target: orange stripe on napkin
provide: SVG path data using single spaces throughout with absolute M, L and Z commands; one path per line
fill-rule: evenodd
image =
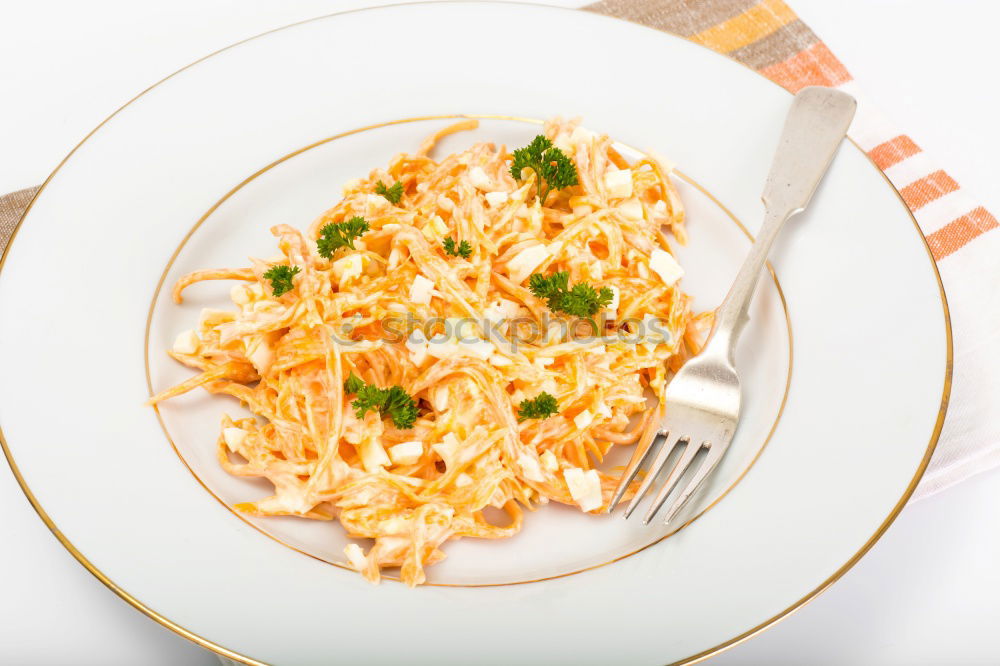
M 691 40 L 723 53 L 728 53 L 746 46 L 763 38 L 796 19 L 794 12 L 780 0 L 764 0 L 764 1 L 733 17 L 706 30 L 690 36 Z
M 983 207 L 978 207 L 969 213 L 949 223 L 926 237 L 933 256 L 938 261 L 956 251 L 985 232 L 997 227 L 998 223 L 995 217 Z
M 851 81 L 851 76 L 823 42 L 818 43 L 782 62 L 759 70 L 763 74 L 794 93 L 805 87 L 813 85 L 833 87 Z
M 900 135 L 877 146 L 869 151 L 869 156 L 882 171 L 921 151 L 919 147 L 911 138 L 906 135 Z
M 959 189 L 958 183 L 942 170 L 938 170 L 925 177 L 920 179 L 901 189 L 900 194 L 907 205 L 912 210 L 916 210 L 948 193 Z

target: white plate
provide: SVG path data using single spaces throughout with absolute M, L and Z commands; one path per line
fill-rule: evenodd
M 457 113 L 488 115 L 477 132 L 448 138 L 447 151 L 484 137 L 514 145 L 530 139 L 538 127 L 518 119 L 581 114 L 588 126 L 676 161 L 687 178 L 680 186 L 690 217 L 684 288 L 706 309 L 719 300 L 749 244 L 730 214 L 753 229 L 760 218 L 759 194 L 790 97 L 786 92 L 733 62 L 676 37 L 589 13 L 527 5 L 444 3 L 389 7 L 330 16 L 277 30 L 217 53 L 159 83 L 115 114 L 81 144 L 45 184 L 5 256 L 0 281 L 0 412 L 6 454 L 38 511 L 76 557 L 130 603 L 181 634 L 234 658 L 274 663 L 429 661 L 445 663 L 665 663 L 702 657 L 743 639 L 803 604 L 849 568 L 883 532 L 912 491 L 932 451 L 942 422 L 950 378 L 950 335 L 943 293 L 923 238 L 897 195 L 859 149 L 845 144 L 809 212 L 790 224 L 771 257 L 778 279 L 764 280 L 739 357 L 748 409 L 731 452 L 690 516 L 699 518 L 674 535 L 551 507 L 527 516 L 525 531 L 510 541 L 449 543 L 449 559 L 431 569 L 431 585 L 414 591 L 390 580 L 377 588 L 336 567 L 345 538 L 336 524 L 280 519 L 245 522 L 223 505 L 260 496 L 266 489 L 225 475 L 214 463 L 214 443 L 221 411 L 237 412 L 233 402 L 194 393 L 162 407 L 162 425 L 142 400 L 187 373 L 162 355 L 174 335 L 225 294 L 225 286 L 198 285 L 182 307 L 173 307 L 158 286 L 195 267 L 241 264 L 247 254 L 268 255 L 273 244 L 266 227 L 281 221 L 303 226 L 337 197 L 340 183 L 406 150 Z

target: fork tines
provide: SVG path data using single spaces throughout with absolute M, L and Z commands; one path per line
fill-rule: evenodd
M 691 469 L 695 470 L 684 489 L 667 510 L 664 524 L 670 524 L 719 461 L 724 447 L 713 447 L 710 441 L 704 440 L 700 442 L 685 435 L 674 437 L 668 432 L 660 432 L 643 453 L 635 457 L 630 462 L 610 501 L 608 511 L 612 511 L 621 500 L 647 460 L 656 450 L 656 456 L 623 514 L 625 519 L 629 518 L 649 491 L 658 476 L 666 467 L 672 453 L 678 446 L 682 447 L 681 453 L 671 470 L 668 477 L 651 504 L 643 520 L 643 524 L 648 524 L 662 507 L 682 478 Z M 693 464 L 698 453 L 704 449 L 708 452 L 699 465 Z

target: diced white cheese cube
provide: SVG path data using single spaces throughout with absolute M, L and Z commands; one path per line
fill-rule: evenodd
M 345 287 L 350 281 L 360 277 L 363 269 L 363 255 L 357 254 L 349 254 L 339 259 L 338 259 L 331 264 L 332 270 L 341 288 Z
M 526 454 L 520 454 L 517 461 L 524 477 L 530 481 L 541 482 L 546 479 L 542 471 L 538 460 L 531 456 Z
M 230 297 L 234 304 L 239 305 L 245 305 L 251 301 L 251 295 L 246 286 L 238 284 L 232 287 L 230 291 Z
M 423 444 L 419 441 L 408 441 L 390 447 L 389 452 L 389 457 L 394 464 L 401 465 L 407 465 L 416 463 L 423 453 Z
M 442 238 L 447 235 L 449 230 L 445 222 L 439 215 L 435 214 L 429 220 L 422 230 L 423 235 L 430 240 L 435 240 L 439 238 Z
M 482 168 L 478 166 L 474 166 L 468 173 L 470 183 L 479 190 L 487 190 L 491 189 L 493 185 L 492 181 Z
M 409 298 L 412 303 L 426 305 L 430 303 L 433 289 L 434 289 L 434 282 L 421 275 L 417 275 L 411 283 L 409 294 Z
M 200 340 L 197 334 L 194 330 L 188 330 L 179 334 L 174 341 L 172 348 L 175 353 L 182 354 L 193 354 L 197 353 L 200 344 Z
M 492 324 L 498 324 L 507 318 L 504 314 L 499 301 L 493 301 L 483 312 L 483 319 L 484 319 Z
M 621 203 L 618 207 L 618 209 L 625 218 L 632 221 L 638 221 L 643 219 L 644 213 L 641 202 L 636 198 L 631 198 Z
M 508 317 L 499 301 L 495 301 L 488 306 L 483 312 L 482 315 L 485 320 L 491 324 L 500 324 Z
M 493 353 L 488 359 L 489 363 L 495 367 L 504 367 L 512 365 L 513 361 L 507 357 L 497 353 Z
M 343 184 L 342 189 L 345 195 L 351 191 L 355 189 L 361 185 L 363 181 L 359 178 L 355 178 L 347 181 Z
M 462 351 L 458 342 L 442 335 L 436 335 L 429 340 L 427 348 L 428 354 L 433 357 L 439 359 L 444 359 L 451 358 L 462 355 Z
M 463 472 L 458 475 L 455 480 L 455 486 L 460 488 L 465 487 L 473 483 L 472 477 L 467 474 Z
M 497 207 L 507 202 L 509 198 L 509 194 L 506 192 L 499 191 L 497 192 L 487 192 L 484 196 L 491 207 Z
M 471 340 L 467 339 L 459 343 L 460 348 L 466 355 L 470 355 L 485 361 L 491 357 L 496 350 L 495 345 L 490 341 L 479 339 Z
M 596 414 L 606 419 L 612 418 L 613 414 L 610 407 L 606 403 L 602 402 L 597 405 Z
M 650 267 L 663 281 L 667 286 L 672 286 L 684 275 L 684 271 L 671 254 L 661 249 L 657 248 L 652 251 L 649 263 Z
M 627 169 L 621 170 L 613 169 L 606 172 L 604 176 L 604 183 L 608 196 L 612 198 L 627 198 L 631 197 L 633 193 L 632 174 L 631 170 Z
M 232 312 L 228 311 L 210 308 L 202 308 L 199 318 L 199 329 L 210 327 L 226 322 L 232 321 L 234 317 Z
M 381 444 L 376 440 L 372 438 L 366 438 L 360 445 L 360 449 L 359 454 L 366 472 L 373 473 L 390 464 L 390 460 Z
M 559 467 L 558 461 L 554 454 L 550 450 L 546 450 L 541 454 L 540 459 L 542 465 L 547 471 L 554 472 L 558 471 Z
M 600 479 L 596 470 L 589 470 L 585 471 L 579 468 L 572 467 L 564 470 L 563 474 L 573 500 L 578 504 L 583 511 L 590 511 L 600 508 L 603 504 Z
M 453 433 L 446 433 L 441 442 L 433 444 L 431 448 L 436 452 L 447 465 L 453 464 L 457 455 L 461 443 Z
M 245 343 L 245 354 L 254 366 L 258 373 L 262 375 L 267 373 L 273 363 L 274 357 L 274 352 L 270 345 L 264 336 L 260 335 L 249 336 Z
M 344 552 L 351 566 L 356 570 L 360 571 L 364 569 L 366 565 L 366 559 L 363 551 L 359 545 L 355 543 L 351 543 L 344 547 Z
M 665 201 L 661 200 L 655 202 L 652 208 L 654 215 L 661 217 L 667 217 L 667 207 Z
M 370 193 L 366 195 L 366 202 L 369 208 L 376 210 L 388 207 L 390 203 L 383 195 Z
M 510 278 L 515 284 L 520 284 L 532 274 L 538 266 L 551 256 L 547 248 L 543 244 L 539 244 L 527 248 L 519 253 L 508 262 L 507 266 Z
M 410 359 L 413 364 L 418 367 L 422 366 L 428 355 L 428 343 L 421 330 L 416 328 L 407 338 L 405 345 L 410 355 Z
M 247 434 L 244 430 L 234 427 L 228 427 L 223 429 L 223 439 L 227 446 L 231 451 L 236 452 L 241 448 L 245 441 Z
M 612 299 L 606 309 L 614 311 L 618 309 L 620 302 L 620 291 L 618 287 L 610 284 L 609 288 L 612 293 Z
M 538 357 L 533 360 L 535 365 L 543 368 L 548 366 L 554 363 L 555 359 L 551 357 Z
M 574 423 L 578 429 L 584 429 L 590 425 L 593 421 L 594 415 L 588 410 L 584 410 L 574 417 Z
M 520 306 L 517 302 L 503 298 L 499 298 L 498 301 L 505 317 L 509 319 L 517 318 L 519 316 Z
M 657 345 L 671 342 L 671 335 L 665 321 L 647 312 L 643 317 L 643 340 L 642 344 L 652 352 Z

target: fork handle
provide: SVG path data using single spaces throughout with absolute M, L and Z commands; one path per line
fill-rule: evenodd
M 718 310 L 705 352 L 722 354 L 732 363 L 738 338 L 748 318 L 747 311 L 761 272 L 774 241 L 786 221 L 806 208 L 819 183 L 825 174 L 854 116 L 856 101 L 848 94 L 828 88 L 806 87 L 797 94 L 789 111 L 762 197 L 765 207 L 765 217 L 759 232 L 731 288 Z

